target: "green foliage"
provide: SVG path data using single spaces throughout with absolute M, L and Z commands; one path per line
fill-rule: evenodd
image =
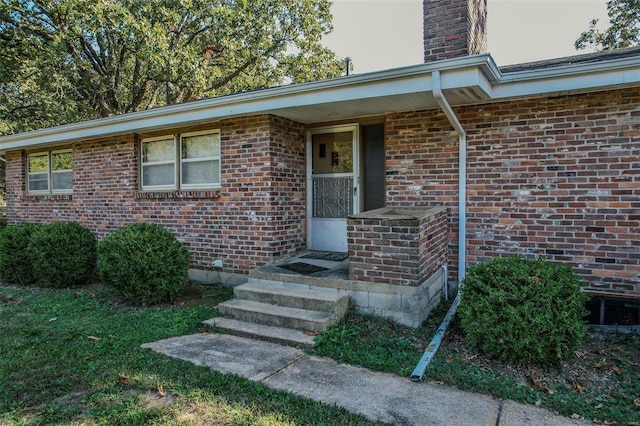
M 531 363 L 554 363 L 571 358 L 582 341 L 585 329 L 582 319 L 586 312 L 584 304 L 589 297 L 580 290 L 584 284 L 579 276 L 568 266 L 558 266 L 545 259 L 530 259 L 519 256 L 498 258 L 470 267 L 465 279 L 459 311 L 462 326 L 470 341 L 484 351 L 496 357 L 501 361 L 514 364 Z
M 23 285 L 33 285 L 36 281 L 32 267 L 33 261 L 31 253 L 27 249 L 31 240 L 32 234 L 41 228 L 39 224 L 23 222 L 19 224 L 5 227 L 3 230 L 0 225 L 0 280 L 7 283 Z
M 584 49 L 588 47 L 598 50 L 604 50 L 622 48 L 633 46 L 637 46 L 640 42 L 640 0 L 608 0 L 607 7 L 610 27 L 603 31 L 598 28 L 599 19 L 593 19 L 589 25 L 589 29 L 581 34 L 574 44 L 576 49 Z
M 45 286 L 59 288 L 82 285 L 87 283 L 92 279 L 95 269 L 97 240 L 92 231 L 74 222 L 57 222 L 43 226 L 31 236 L 28 250 L 33 261 L 33 272 L 38 284 Z
M 103 117 L 201 98 L 285 84 L 335 77 L 342 74 L 341 61 L 321 43 L 322 36 L 332 30 L 329 0 L 272 0 L 240 1 L 230 0 L 176 1 L 148 0 L 96 1 L 62 0 L 45 4 L 28 0 L 4 0 L 0 7 L 0 135 L 99 116 Z
M 98 244 L 98 262 L 99 276 L 103 283 L 112 286 L 122 295 L 135 303 L 145 305 L 173 301 L 186 279 L 190 259 L 188 250 L 176 238 L 173 234 L 158 224 L 141 223 L 126 225 L 107 237 Z

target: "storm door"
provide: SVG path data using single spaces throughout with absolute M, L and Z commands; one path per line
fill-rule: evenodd
M 308 148 L 308 208 L 309 213 L 308 246 L 310 250 L 347 252 L 347 217 L 359 211 L 358 200 L 358 135 L 357 126 L 343 126 L 327 129 L 314 129 L 310 134 Z

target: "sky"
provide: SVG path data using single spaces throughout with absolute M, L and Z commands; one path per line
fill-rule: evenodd
M 607 26 L 606 0 L 488 0 L 488 49 L 499 66 L 590 52 L 577 50 L 572 46 L 581 33 L 587 29 L 591 20 L 598 17 L 602 30 Z M 332 8 L 334 31 L 324 38 L 324 43 L 342 57 L 351 57 L 354 67 L 354 74 L 417 64 L 423 62 L 422 41 L 422 0 L 333 0 Z

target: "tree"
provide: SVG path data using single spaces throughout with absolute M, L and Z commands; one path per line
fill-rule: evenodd
M 597 28 L 599 20 L 595 19 L 590 22 L 589 29 L 581 34 L 574 44 L 576 49 L 583 49 L 590 47 L 597 51 L 635 46 L 640 44 L 640 0 L 610 0 L 606 2 L 610 25 L 608 29 L 602 31 Z
M 98 117 L 104 117 L 212 96 L 339 76 L 343 65 L 333 52 L 321 45 L 321 36 L 332 30 L 329 0 L 95 0 L 90 2 L 79 0 L 0 0 L 0 133 L 11 133 Z

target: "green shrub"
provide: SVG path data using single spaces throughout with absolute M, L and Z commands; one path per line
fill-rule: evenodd
M 22 285 L 30 285 L 35 284 L 36 280 L 32 269 L 33 260 L 28 248 L 33 233 L 42 227 L 40 224 L 23 222 L 19 224 L 8 226 L 0 230 L 0 280 L 8 283 Z
M 28 248 L 33 260 L 33 271 L 38 283 L 48 287 L 63 288 L 85 284 L 91 280 L 95 271 L 97 242 L 96 238 L 92 231 L 74 222 L 55 222 L 41 228 L 33 234 Z
M 470 267 L 465 279 L 459 311 L 462 326 L 471 342 L 484 351 L 507 363 L 516 364 L 537 363 L 541 364 L 554 363 L 571 358 L 581 343 L 585 330 L 583 318 L 586 313 L 585 303 L 589 296 L 580 290 L 585 283 L 569 266 L 558 266 L 545 259 L 530 259 L 515 255 L 515 257 L 495 258 L 488 262 Z
M 124 226 L 100 242 L 98 246 L 98 264 L 99 276 L 103 283 L 113 287 L 133 303 L 145 305 L 173 301 L 187 277 L 189 262 L 189 252 L 176 238 L 171 232 L 156 224 L 138 223 Z

